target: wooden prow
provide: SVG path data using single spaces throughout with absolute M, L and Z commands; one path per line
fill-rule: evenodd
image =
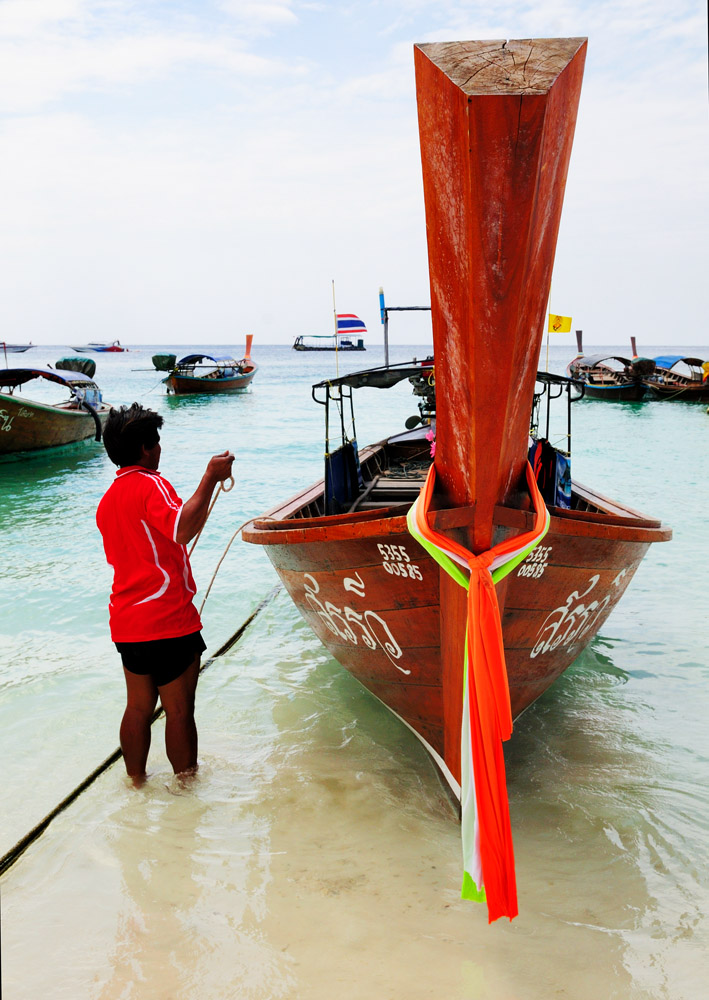
M 510 499 L 522 483 L 534 387 L 586 51 L 586 39 L 433 43 L 414 46 L 429 259 L 437 397 L 436 469 L 446 498 L 457 505 L 476 504 L 475 526 L 470 541 L 477 553 L 490 548 L 494 504 Z
M 249 361 L 251 358 L 251 349 L 253 338 L 253 334 L 247 334 L 246 337 L 246 345 L 244 359 Z
M 447 504 L 475 507 L 474 524 L 464 541 L 475 553 L 491 548 L 494 504 L 511 499 L 521 481 L 527 455 L 530 414 L 550 287 L 551 277 L 586 51 L 586 39 L 438 43 L 415 46 L 415 64 L 428 244 L 437 403 L 436 470 Z M 463 650 L 466 618 L 465 591 L 442 570 L 440 576 L 440 631 L 444 729 L 444 758 L 454 778 L 460 779 Z M 504 608 L 505 581 L 497 589 L 498 602 Z
M 579 357 L 583 356 L 583 335 L 582 330 L 577 330 L 575 331 L 577 343 L 577 353 Z

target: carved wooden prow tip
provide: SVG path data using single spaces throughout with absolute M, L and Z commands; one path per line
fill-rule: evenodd
M 455 504 L 477 503 L 473 543 L 476 552 L 490 547 L 493 505 L 513 497 L 520 483 L 527 450 L 529 420 L 586 51 L 585 38 L 431 43 L 414 46 L 429 259 L 437 391 L 436 466 L 444 493 Z

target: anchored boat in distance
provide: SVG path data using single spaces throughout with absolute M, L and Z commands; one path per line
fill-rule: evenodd
M 295 338 L 293 349 L 299 351 L 366 351 L 362 335 L 367 333 L 366 327 L 362 320 L 354 314 L 342 314 L 335 314 L 336 332 L 330 335 L 302 335 Z
M 637 356 L 636 339 L 631 337 L 632 358 L 614 354 L 598 354 L 583 356 L 582 333 L 579 329 L 576 333 L 577 338 L 578 354 L 567 366 L 567 376 L 584 384 L 584 398 L 618 401 L 637 402 L 644 398 L 646 391 L 645 380 L 653 376 L 655 369 L 655 362 L 651 359 Z
M 645 379 L 645 386 L 655 399 L 703 402 L 709 402 L 709 362 L 698 358 L 672 355 L 656 357 L 653 362 L 656 366 L 654 374 Z
M 102 353 L 118 353 L 127 352 L 129 349 L 121 345 L 119 339 L 111 342 L 91 342 L 83 346 L 72 346 L 72 349 L 79 353 L 83 353 L 88 351 Z
M 205 394 L 237 393 L 246 391 L 255 377 L 258 367 L 251 357 L 251 348 L 253 335 L 247 335 L 245 357 L 238 361 L 229 356 L 219 356 L 202 353 L 194 353 L 184 357 L 178 361 L 164 380 L 168 394 L 184 395 Z M 155 355 L 152 360 L 156 367 L 164 362 L 158 360 L 167 356 Z
M 0 370 L 0 421 L 0 456 L 29 451 L 35 451 L 74 443 L 92 437 L 97 441 L 101 440 L 103 426 L 111 407 L 103 402 L 100 389 L 92 378 L 80 372 L 64 372 L 49 368 L 16 368 Z M 23 387 L 32 380 L 44 381 L 69 389 L 69 398 L 53 403 L 25 398 L 20 393 Z

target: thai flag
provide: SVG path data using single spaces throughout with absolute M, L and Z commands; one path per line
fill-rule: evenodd
M 337 330 L 338 334 L 364 334 L 367 332 L 365 324 L 354 314 L 337 314 Z

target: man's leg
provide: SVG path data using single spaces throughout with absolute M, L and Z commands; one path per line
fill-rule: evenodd
M 127 691 L 127 703 L 120 729 L 120 744 L 127 772 L 137 785 L 144 779 L 151 738 L 151 718 L 157 702 L 158 690 L 150 676 L 131 673 L 124 668 Z
M 200 665 L 200 656 L 197 655 L 191 665 L 178 678 L 166 685 L 159 687 L 160 699 L 166 715 L 165 739 L 167 756 L 176 774 L 192 771 L 197 769 L 197 733 L 194 716 L 195 695 Z

